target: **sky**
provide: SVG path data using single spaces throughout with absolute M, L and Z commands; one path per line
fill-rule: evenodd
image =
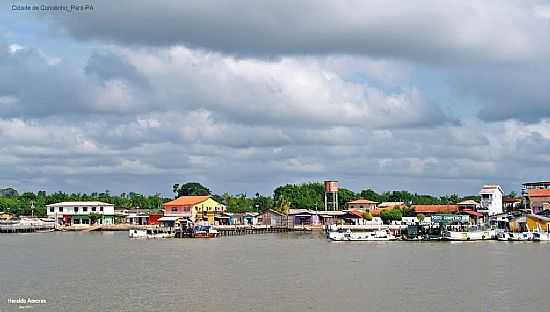
M 402 190 L 436 195 L 477 193 L 483 184 L 500 184 L 506 192 L 519 191 L 523 182 L 550 178 L 550 1 L 461 0 L 377 1 L 350 0 L 254 1 L 247 0 L 75 1 L 43 1 L 16 1 L 3 5 L 0 12 L 0 187 L 13 187 L 20 191 L 131 192 L 171 194 L 173 184 L 196 180 L 217 193 L 271 194 L 273 189 L 282 184 L 337 179 L 341 186 L 357 191 L 369 188 L 379 191 Z M 93 11 L 15 11 L 12 5 L 42 5 L 92 4 Z

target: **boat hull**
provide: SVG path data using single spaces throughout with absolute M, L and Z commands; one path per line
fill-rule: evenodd
M 175 233 L 169 232 L 158 232 L 143 230 L 130 230 L 129 233 L 129 238 L 134 239 L 164 239 L 173 238 L 175 237 Z
M 396 240 L 396 237 L 395 237 L 386 231 L 366 232 L 337 231 L 329 232 L 328 238 L 333 241 L 385 241 Z
M 444 234 L 443 239 L 453 241 L 462 241 L 485 240 L 489 240 L 494 239 L 496 235 L 495 235 L 494 231 L 471 231 L 467 232 L 457 231 L 449 231 Z

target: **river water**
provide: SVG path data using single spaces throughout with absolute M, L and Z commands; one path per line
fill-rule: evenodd
M 171 240 L 128 240 L 126 232 L 105 232 L 101 233 L 37 233 L 0 235 L 0 311 L 117 311 L 370 311 L 545 311 L 549 309 L 548 302 L 550 243 L 484 241 L 455 243 L 441 242 L 328 242 L 320 233 L 287 233 L 226 237 L 210 240 L 175 239 Z M 45 299 L 46 303 L 24 304 L 8 303 L 17 298 Z

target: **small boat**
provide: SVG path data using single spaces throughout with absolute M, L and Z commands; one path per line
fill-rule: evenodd
M 195 238 L 214 238 L 219 236 L 220 234 L 219 232 L 208 225 L 199 225 L 194 228 L 193 231 L 192 237 Z
M 337 229 L 339 230 L 329 232 L 328 238 L 334 241 L 385 241 L 394 240 L 397 238 L 391 234 L 388 230 L 379 230 L 371 232 L 354 232 L 349 229 L 346 230 L 342 229 Z
M 550 241 L 550 233 L 546 232 L 540 232 L 536 231 L 538 232 L 531 232 L 533 233 L 533 237 L 532 240 L 535 241 Z
M 129 238 L 136 239 L 162 239 L 173 238 L 175 237 L 175 233 L 171 231 L 166 231 L 154 229 L 141 230 L 139 229 L 131 229 L 133 230 L 129 230 Z
M 443 234 L 443 240 L 458 241 L 482 240 L 490 240 L 495 238 L 496 234 L 494 230 L 475 230 L 471 231 L 445 231 Z

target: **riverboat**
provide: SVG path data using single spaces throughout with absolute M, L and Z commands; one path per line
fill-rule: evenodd
M 149 229 L 145 230 L 141 229 L 133 229 L 129 231 L 129 238 L 136 239 L 162 239 L 173 238 L 175 237 L 175 233 L 171 231 L 166 231 L 155 229 Z
M 443 232 L 443 239 L 453 241 L 463 241 L 484 240 L 490 240 L 495 238 L 496 234 L 495 230 L 478 230 L 480 229 L 472 230 L 465 229 L 461 230 L 448 230 Z
M 195 238 L 212 238 L 219 237 L 220 233 L 219 232 L 208 225 L 198 225 L 200 226 L 196 226 L 193 230 L 192 237 Z
M 441 228 L 438 226 L 433 226 L 429 224 L 409 224 L 406 230 L 403 234 L 402 238 L 405 240 L 417 241 L 422 240 L 442 240 Z
M 368 232 L 355 232 L 348 229 L 347 230 L 339 229 L 335 231 L 329 231 L 328 238 L 334 241 L 383 241 L 396 240 L 397 238 L 390 233 L 389 230 L 380 230 Z

